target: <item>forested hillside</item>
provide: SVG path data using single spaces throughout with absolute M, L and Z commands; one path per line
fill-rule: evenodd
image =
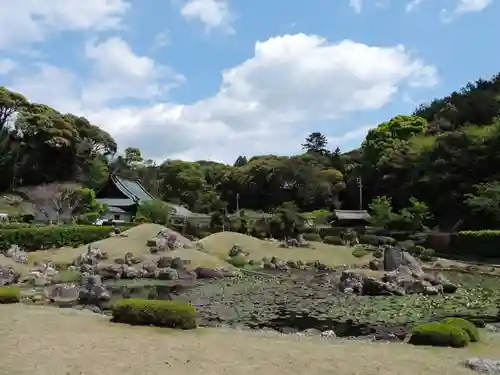
M 19 94 L 0 87 L 0 191 L 14 191 L 21 187 L 57 181 L 75 181 L 97 190 L 112 172 L 127 177 L 138 177 L 152 193 L 163 200 L 187 205 L 191 210 L 208 213 L 224 209 L 234 211 L 237 205 L 248 209 L 269 211 L 293 200 L 300 211 L 339 207 L 356 210 L 359 206 L 359 182 L 362 182 L 364 209 L 377 195 L 390 197 L 395 210 L 408 206 L 411 196 L 426 203 L 434 215 L 434 224 L 444 228 L 498 227 L 500 223 L 500 74 L 489 80 L 479 80 L 446 97 L 421 106 L 411 115 L 399 115 L 370 131 L 360 149 L 343 154 L 339 149 L 331 150 L 324 135 L 313 131 L 302 146 L 305 153 L 289 157 L 266 155 L 250 157 L 240 156 L 232 166 L 208 161 L 190 162 L 168 160 L 158 165 L 142 157 L 141 150 L 129 148 L 121 155 L 117 155 L 117 145 L 112 136 L 84 118 L 62 113 L 45 105 L 33 103 Z

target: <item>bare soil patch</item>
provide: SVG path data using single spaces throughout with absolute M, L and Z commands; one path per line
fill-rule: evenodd
M 415 347 L 405 344 L 390 344 L 368 343 L 336 339 L 332 341 L 318 338 L 302 338 L 292 335 L 219 329 L 202 329 L 186 332 L 112 324 L 104 317 L 81 311 L 18 305 L 0 306 L 0 375 L 51 375 L 56 374 L 75 375 L 80 374 L 101 375 L 104 369 L 110 375 L 201 374 L 205 375 L 238 374 L 246 375 L 250 373 L 293 375 L 298 374 L 335 375 L 384 375 L 388 374 L 411 375 L 419 374 L 436 375 L 471 375 L 470 371 L 462 367 L 461 362 L 472 356 L 481 356 L 493 358 L 499 354 L 500 336 L 483 332 L 483 342 L 461 349 Z

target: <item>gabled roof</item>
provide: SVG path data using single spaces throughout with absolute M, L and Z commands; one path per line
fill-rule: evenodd
M 120 177 L 116 175 L 110 175 L 111 180 L 120 191 L 127 197 L 135 202 L 151 200 L 155 198 L 147 191 L 139 180 L 137 180 Z
M 369 213 L 365 210 L 334 210 L 334 214 L 335 214 L 337 220 L 368 220 L 370 217 Z

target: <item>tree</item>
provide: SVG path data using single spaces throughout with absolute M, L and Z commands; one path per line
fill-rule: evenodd
M 488 216 L 497 223 L 500 222 L 500 182 L 498 181 L 491 182 L 474 185 L 474 192 L 465 194 L 465 202 L 470 208 L 475 213 Z
M 164 225 L 168 224 L 172 209 L 167 203 L 157 199 L 153 200 L 145 201 L 140 204 L 137 211 L 136 220 L 142 219 L 147 222 L 150 222 L 159 224 Z
M 370 220 L 371 224 L 377 227 L 383 228 L 387 228 L 389 224 L 390 224 L 394 217 L 392 206 L 391 197 L 381 196 L 376 198 L 369 204 Z
M 316 153 L 321 155 L 325 155 L 329 152 L 327 150 L 328 140 L 326 136 L 319 132 L 311 132 L 305 140 L 305 143 L 301 146 L 306 152 L 311 153 Z
M 235 162 L 234 165 L 234 167 L 240 167 L 246 165 L 248 162 L 247 158 L 244 156 L 239 156 Z

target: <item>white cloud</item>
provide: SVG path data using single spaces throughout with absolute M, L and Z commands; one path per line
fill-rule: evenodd
M 356 13 L 360 13 L 362 9 L 362 0 L 349 0 L 349 5 Z
M 84 1 L 74 0 L 26 0 L 20 1 L 0 0 L 0 22 L 2 29 L 0 36 L 0 50 L 33 42 L 43 41 L 51 32 L 79 30 L 101 30 L 119 27 L 122 16 L 129 6 L 126 0 L 88 0 Z
M 15 68 L 16 64 L 13 60 L 9 59 L 0 59 L 0 75 L 8 74 L 9 73 Z
M 209 31 L 213 29 L 220 29 L 229 33 L 235 32 L 231 25 L 235 18 L 234 14 L 230 11 L 228 0 L 189 0 L 181 9 L 181 13 L 183 17 L 189 20 L 197 20 L 203 23 Z
M 125 42 L 113 38 L 99 44 L 89 43 L 85 49 L 94 69 L 93 79 L 89 85 L 84 76 L 76 86 L 74 74 L 45 66 L 40 67 L 41 74 L 13 83 L 12 88 L 21 92 L 31 99 L 45 102 L 63 111 L 68 110 L 87 116 L 95 123 L 109 130 L 123 147 L 135 145 L 141 148 L 148 157 L 160 159 L 167 157 L 181 157 L 193 160 L 207 158 L 232 162 L 238 154 L 275 153 L 292 153 L 298 151 L 304 133 L 314 128 L 316 122 L 330 121 L 331 126 L 327 136 L 338 139 L 351 139 L 357 128 L 335 128 L 335 120 L 356 112 L 378 109 L 390 102 L 398 92 L 405 92 L 420 86 L 432 86 L 438 81 L 435 68 L 409 54 L 402 46 L 388 47 L 374 47 L 347 40 L 333 44 L 318 35 L 295 34 L 275 37 L 255 44 L 254 56 L 230 69 L 223 71 L 221 86 L 216 94 L 188 105 L 159 100 L 143 105 L 116 104 L 111 107 L 103 104 L 109 100 L 145 96 L 155 99 L 162 85 L 158 83 L 158 67 L 152 59 L 135 55 Z
M 457 0 L 457 3 L 454 9 L 450 10 L 446 9 L 442 9 L 441 14 L 441 20 L 445 23 L 451 22 L 461 15 L 469 13 L 475 13 L 480 12 L 484 10 L 493 3 L 493 0 Z
M 93 65 L 94 76 L 90 83 L 84 87 L 82 94 L 82 100 L 88 105 L 96 106 L 103 105 L 112 100 L 126 99 L 161 99 L 170 89 L 186 80 L 183 76 L 174 72 L 171 68 L 157 64 L 154 60 L 148 57 L 136 55 L 122 38 L 113 37 L 101 43 L 91 42 L 86 44 L 85 55 Z
M 165 47 L 171 43 L 171 36 L 170 31 L 166 29 L 158 33 L 155 37 L 153 43 L 153 48 L 158 49 Z
M 425 0 L 412 0 L 408 2 L 405 8 L 406 13 L 407 12 L 410 12 L 417 8 L 418 6 L 422 4 Z

